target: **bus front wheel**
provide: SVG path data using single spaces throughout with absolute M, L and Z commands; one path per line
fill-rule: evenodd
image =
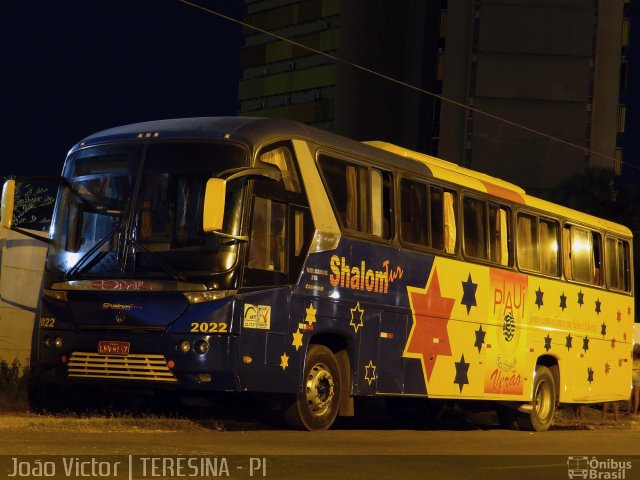
M 341 383 L 338 363 L 333 353 L 326 346 L 311 344 L 308 349 L 305 361 L 302 391 L 296 395 L 296 399 L 285 413 L 285 421 L 295 428 L 310 430 L 326 430 L 332 425 L 339 411 L 341 394 Z
M 556 407 L 556 390 L 554 377 L 549 368 L 539 365 L 536 369 L 533 387 L 531 409 L 528 413 L 519 413 L 517 420 L 518 425 L 521 430 L 533 430 L 541 432 L 548 430 L 552 423 Z

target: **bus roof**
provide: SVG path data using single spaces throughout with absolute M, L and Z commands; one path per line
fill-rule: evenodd
M 631 236 L 631 232 L 627 227 L 528 195 L 521 187 L 505 181 L 432 156 L 380 141 L 360 142 L 290 120 L 258 117 L 197 117 L 189 118 L 160 120 L 131 124 L 108 129 L 90 135 L 73 147 L 71 152 L 78 148 L 106 142 L 142 140 L 146 139 L 193 138 L 234 141 L 257 147 L 276 141 L 296 138 L 316 143 L 340 151 L 351 153 L 361 157 L 374 159 L 382 164 L 406 171 L 434 177 L 468 188 L 493 195 L 523 205 L 549 212 L 589 225 L 600 227 L 620 235 Z
M 291 139 L 301 139 L 354 154 L 364 158 L 376 159 L 383 164 L 421 174 L 432 175 L 426 164 L 379 149 L 366 144 L 291 120 L 256 117 L 197 117 L 191 118 L 161 120 L 125 125 L 101 131 L 88 136 L 71 150 L 99 143 L 150 139 L 202 138 L 216 140 L 234 141 L 257 147 L 280 140 Z
M 582 223 L 607 230 L 613 233 L 630 237 L 632 233 L 626 226 L 597 217 L 548 201 L 526 194 L 525 190 L 516 185 L 486 174 L 475 171 L 441 159 L 417 152 L 385 142 L 372 141 L 366 143 L 381 149 L 423 162 L 428 165 L 434 177 L 448 181 L 468 188 L 487 193 L 524 205 Z

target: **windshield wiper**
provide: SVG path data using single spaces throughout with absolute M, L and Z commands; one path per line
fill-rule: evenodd
M 171 262 L 158 253 L 148 249 L 140 243 L 134 239 L 127 240 L 128 245 L 132 246 L 135 248 L 148 255 L 158 263 L 163 270 L 171 276 L 174 280 L 179 281 L 185 281 L 185 277 L 175 268 Z
M 114 237 L 114 236 L 119 230 L 119 226 L 115 225 L 113 229 L 109 233 L 90 248 L 78 261 L 78 262 L 65 273 L 65 280 L 70 280 L 76 275 L 84 271 L 91 263 L 90 261 L 94 259 L 94 256 L 105 243 Z

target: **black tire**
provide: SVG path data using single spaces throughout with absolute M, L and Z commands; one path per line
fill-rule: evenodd
M 533 386 L 531 409 L 530 413 L 519 413 L 517 419 L 518 426 L 522 430 L 530 430 L 541 432 L 548 430 L 552 423 L 555 414 L 556 406 L 556 389 L 554 377 L 549 368 L 538 365 L 536 369 Z
M 302 393 L 298 393 L 294 402 L 285 412 L 285 419 L 289 425 L 295 428 L 312 431 L 323 430 L 330 428 L 336 418 L 340 408 L 341 388 L 342 388 L 339 367 L 335 357 L 329 349 L 321 345 L 310 345 L 306 355 L 305 361 Z

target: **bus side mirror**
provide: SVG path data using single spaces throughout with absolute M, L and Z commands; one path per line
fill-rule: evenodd
M 9 179 L 3 184 L 0 212 L 1 217 L 0 220 L 0 226 L 10 229 L 12 225 L 15 194 L 15 179 Z
M 218 178 L 210 178 L 207 182 L 205 190 L 203 216 L 203 228 L 204 232 L 210 232 L 222 230 L 224 218 L 224 214 L 226 193 L 226 180 Z M 4 195 L 3 197 L 3 206 L 4 204 Z

